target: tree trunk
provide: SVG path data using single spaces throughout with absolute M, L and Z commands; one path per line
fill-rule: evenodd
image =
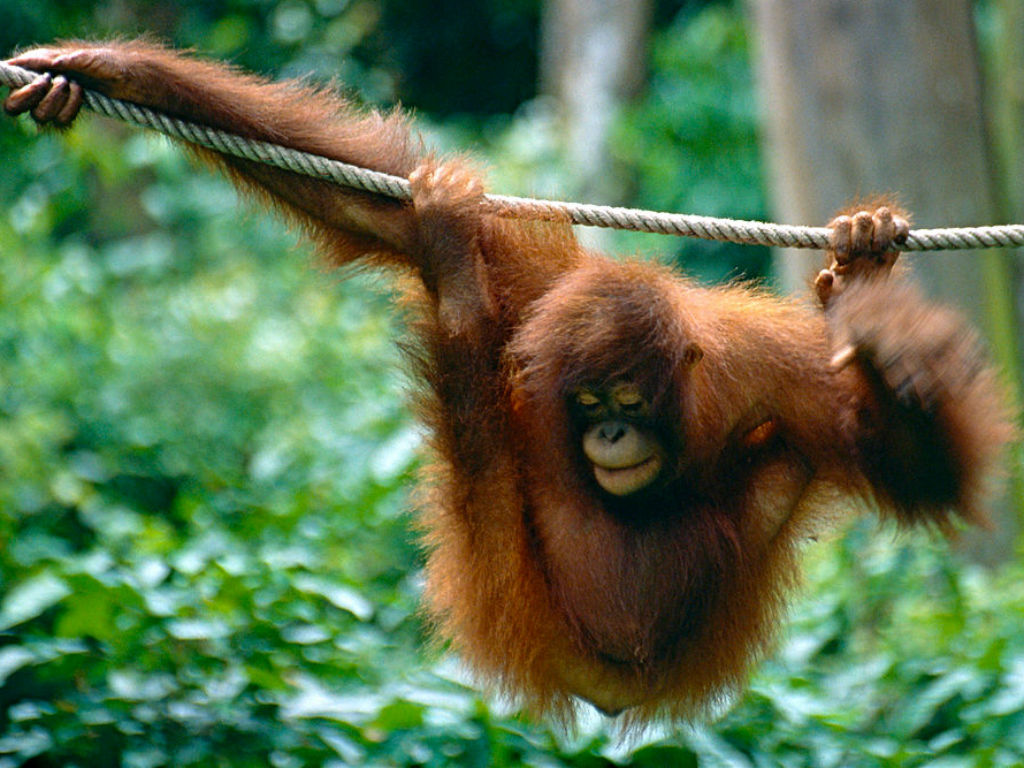
M 776 219 L 790 223 L 825 224 L 835 210 L 859 196 L 892 192 L 913 214 L 915 226 L 928 227 L 985 224 L 998 221 L 998 192 L 984 116 L 980 67 L 970 0 L 751 0 L 766 140 L 766 154 Z M 987 333 L 1004 365 L 1016 370 L 1019 352 L 1013 341 L 1012 276 L 1005 253 L 958 251 L 915 256 L 915 272 L 930 294 L 958 307 Z M 972 538 L 968 547 L 978 560 L 995 561 L 1011 555 L 1016 516 L 1008 496 L 997 506 L 999 534 Z M 801 287 L 820 264 L 821 255 L 786 252 L 778 256 L 779 272 L 788 288 Z
M 548 0 L 544 9 L 541 52 L 541 90 L 557 101 L 570 171 L 577 184 L 572 193 L 584 201 L 615 203 L 621 193 L 608 153 L 608 135 L 621 104 L 633 96 L 643 82 L 646 71 L 647 45 L 652 9 L 651 0 Z
M 1000 17 L 1000 33 L 997 41 L 993 77 L 996 83 L 994 103 L 995 122 L 1004 178 L 1007 182 L 1008 207 L 1014 220 L 1019 221 L 1024 214 L 1024 47 L 1021 42 L 1024 26 L 1024 0 L 1000 0 L 997 6 Z

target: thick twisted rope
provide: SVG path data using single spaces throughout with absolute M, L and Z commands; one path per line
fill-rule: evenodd
M 829 228 L 783 225 L 761 222 L 657 212 L 615 207 L 496 195 L 487 195 L 484 202 L 499 215 L 528 219 L 567 219 L 574 224 L 692 237 L 710 240 L 783 247 L 824 249 L 828 247 L 830 232 Z M 352 188 L 401 200 L 411 200 L 410 183 L 405 179 L 267 142 L 244 138 L 232 133 L 172 117 L 129 102 L 114 99 L 84 88 L 84 105 L 97 113 L 232 156 L 247 159 Z M 910 251 L 968 249 L 1024 246 L 1024 225 L 999 225 L 964 228 L 915 229 L 898 249 Z M 0 84 L 15 87 L 28 85 L 38 74 L 0 61 Z

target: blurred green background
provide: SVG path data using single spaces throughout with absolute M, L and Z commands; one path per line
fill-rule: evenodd
M 1010 766 L 1024 764 L 1024 576 L 1019 561 L 981 570 L 927 534 L 896 534 L 869 521 L 807 551 L 808 585 L 797 598 L 780 647 L 722 719 L 708 725 L 654 729 L 625 743 L 598 717 L 585 716 L 579 733 L 562 735 L 481 698 L 454 661 L 428 649 L 417 607 L 419 551 L 410 530 L 408 491 L 419 458 L 420 434 L 404 407 L 405 380 L 394 341 L 403 331 L 390 309 L 387 282 L 370 274 L 343 280 L 318 268 L 308 248 L 273 218 L 239 200 L 225 181 L 193 166 L 168 142 L 89 115 L 65 135 L 38 134 L 28 120 L 0 119 L 0 766 L 488 766 Z M 269 75 L 336 78 L 369 102 L 414 107 L 429 142 L 442 148 L 470 148 L 489 163 L 494 190 L 565 197 L 570 184 L 543 98 L 536 98 L 539 1 L 243 0 L 130 1 L 0 0 L 0 53 L 53 38 L 145 31 Z M 743 6 L 728 2 L 663 2 L 654 7 L 647 84 L 615 123 L 610 147 L 633 205 L 658 209 L 767 218 Z M 656 252 L 708 280 L 735 275 L 772 278 L 764 249 L 610 234 L 610 248 Z

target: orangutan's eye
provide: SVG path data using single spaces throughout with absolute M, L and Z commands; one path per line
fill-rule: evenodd
M 636 414 L 641 412 L 645 409 L 647 404 L 645 399 L 634 385 L 630 384 L 623 384 L 616 387 L 612 393 L 613 398 L 618 407 L 626 414 Z
M 601 414 L 604 410 L 604 404 L 601 398 L 595 392 L 585 389 L 581 389 L 576 392 L 574 396 L 574 400 L 581 410 L 588 418 Z

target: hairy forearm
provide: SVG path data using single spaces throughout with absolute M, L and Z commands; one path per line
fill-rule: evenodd
M 67 80 L 117 99 L 129 101 L 180 118 L 255 139 L 267 141 L 395 175 L 407 176 L 420 161 L 421 151 L 402 117 L 359 109 L 336 94 L 293 81 L 275 82 L 145 41 L 96 43 L 72 41 L 20 53 L 11 63 Z M 236 182 L 265 193 L 317 229 L 339 230 L 349 236 L 351 249 L 331 255 L 343 261 L 373 253 L 390 252 L 407 255 L 414 246 L 411 217 L 407 205 L 303 178 L 294 173 L 221 156 L 211 151 L 196 149 L 198 155 L 227 166 Z M 45 110 L 46 104 L 25 104 L 33 99 L 31 87 L 8 98 L 8 112 L 31 111 L 40 122 L 69 123 L 78 111 L 73 99 L 62 109 Z M 57 90 L 51 84 L 40 82 L 36 91 Z
M 274 82 L 227 65 L 144 41 L 87 42 L 69 41 L 21 53 L 11 61 L 26 67 L 64 74 L 105 95 L 143 105 L 168 114 L 252 138 L 265 140 L 351 162 L 358 162 L 388 173 L 407 176 L 418 161 L 403 120 L 359 109 L 335 93 L 296 81 Z
M 977 335 L 953 312 L 927 303 L 912 286 L 897 280 L 875 285 L 856 286 L 839 298 L 833 318 L 851 352 L 844 362 L 861 381 L 855 392 L 856 415 L 851 427 L 864 471 L 880 494 L 883 505 L 905 522 L 929 522 L 944 525 L 952 512 L 970 522 L 983 522 L 984 482 L 999 465 L 1005 445 L 1015 436 L 1002 389 L 987 363 Z

